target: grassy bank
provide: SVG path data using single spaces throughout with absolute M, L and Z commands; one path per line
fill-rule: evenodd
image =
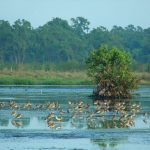
M 92 84 L 92 82 L 90 78 L 85 74 L 87 73 L 83 71 L 77 72 L 60 72 L 48 71 L 48 72 L 39 70 L 41 71 L 4 71 L 0 71 L 0 84 L 3 85 L 7 84 L 7 85 L 11 84 L 20 85 L 32 85 L 37 84 L 54 85 L 54 84 L 59 85 L 59 84 L 66 85 L 64 84 L 71 85 L 73 84 L 78 85 L 85 85 Z M 141 84 L 150 84 L 150 73 L 136 73 L 139 79 Z
M 150 73 L 146 72 L 142 72 L 140 73 L 136 73 L 136 74 L 140 80 L 140 84 L 150 84 Z
M 91 80 L 87 76 L 85 72 L 57 72 L 49 71 L 51 72 L 41 71 L 12 71 L 14 72 L 6 71 L 1 71 L 0 74 L 0 84 L 6 84 L 25 85 L 43 84 L 48 85 L 57 84 L 55 85 L 61 84 L 65 85 L 66 84 L 74 84 L 81 85 L 79 84 L 85 85 L 92 84 Z

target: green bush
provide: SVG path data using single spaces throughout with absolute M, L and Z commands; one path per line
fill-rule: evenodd
M 86 62 L 88 69 L 88 75 L 92 77 L 97 85 L 95 92 L 94 90 L 94 95 L 96 96 L 114 98 L 126 98 L 131 96 L 131 91 L 137 87 L 138 80 L 137 79 L 135 75 L 129 71 L 129 66 L 131 63 L 131 59 L 128 53 L 126 53 L 126 52 L 116 48 L 112 48 L 110 49 L 106 46 L 102 46 L 98 49 L 96 49 L 91 52 Z

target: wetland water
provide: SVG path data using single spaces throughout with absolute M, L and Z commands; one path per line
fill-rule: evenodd
M 108 121 L 104 123 L 104 120 L 109 120 L 115 115 L 110 111 L 112 110 L 111 106 L 108 106 L 109 111 L 104 111 L 105 119 L 96 109 L 95 102 L 88 96 L 92 93 L 93 87 L 89 86 L 0 86 L 0 150 L 48 150 L 57 150 L 55 149 L 68 150 L 78 149 L 87 150 L 142 150 L 140 149 L 150 150 L 150 86 L 141 86 L 134 94 L 134 96 L 131 102 L 126 101 L 123 106 L 133 107 L 134 106 L 140 106 L 140 110 L 136 114 L 134 118 L 134 124 L 128 127 L 120 127 L 117 122 L 116 126 L 112 126 L 112 122 Z M 49 113 L 54 113 L 58 118 L 53 119 L 48 126 L 46 119 Z M 20 118 L 13 119 L 12 112 L 16 112 L 23 115 Z M 25 104 L 32 103 L 32 107 L 25 108 Z M 113 105 L 117 107 L 121 104 L 119 102 Z M 20 125 L 14 124 L 21 121 Z M 55 108 L 50 104 L 55 104 L 56 108 Z M 117 116 L 119 112 L 115 112 L 117 117 L 121 119 Z M 89 122 L 87 120 L 92 116 Z M 55 127 L 52 126 L 54 122 Z M 103 124 L 100 123 L 101 120 Z M 130 118 L 131 114 L 129 114 Z

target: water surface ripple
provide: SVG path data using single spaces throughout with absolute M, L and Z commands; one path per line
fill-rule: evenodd
M 1 105 L 9 103 L 14 100 L 19 106 L 23 106 L 24 103 L 32 102 L 32 109 L 28 110 L 23 109 L 19 108 L 16 113 L 24 114 L 22 118 L 15 120 L 24 124 L 18 127 L 13 125 L 12 122 L 14 120 L 11 113 L 16 110 L 10 109 L 6 106 L 0 109 L 0 150 L 36 150 L 34 149 L 43 150 L 57 150 L 55 149 L 68 150 L 78 149 L 87 150 L 127 150 L 142 150 L 140 149 L 149 150 L 150 148 L 150 86 L 141 86 L 138 90 L 134 92 L 134 96 L 130 102 L 132 104 L 140 105 L 141 109 L 137 114 L 135 118 L 135 125 L 128 128 L 105 128 L 105 124 L 102 126 L 95 126 L 90 128 L 87 124 L 87 113 L 93 112 L 95 110 L 94 101 L 88 96 L 92 93 L 93 87 L 91 86 L 0 86 L 0 101 Z M 58 112 L 54 109 L 50 110 L 40 109 L 34 109 L 42 104 L 44 107 L 46 104 L 56 102 L 66 112 L 62 115 L 64 119 L 60 122 L 56 119 L 52 122 L 63 127 L 57 129 L 48 127 L 46 120 L 46 116 L 50 113 L 54 113 L 59 116 Z M 88 111 L 83 111 L 82 114 L 79 114 L 75 121 L 75 127 L 72 121 L 73 116 L 69 114 L 71 111 L 68 107 L 68 101 L 78 103 L 82 101 L 88 109 Z M 106 119 L 112 118 L 114 114 L 109 112 L 105 112 Z M 98 113 L 93 117 L 95 121 L 99 121 Z M 146 120 L 144 123 L 144 114 L 146 116 Z M 128 107 L 130 106 L 128 103 Z

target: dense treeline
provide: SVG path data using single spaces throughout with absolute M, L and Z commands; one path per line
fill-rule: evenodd
M 81 69 L 84 67 L 85 61 L 90 51 L 94 49 L 99 48 L 102 44 L 106 44 L 111 47 L 117 47 L 125 50 L 129 52 L 133 58 L 135 64 L 131 67 L 135 70 L 142 71 L 150 71 L 150 28 L 144 29 L 141 27 L 135 27 L 132 25 L 128 25 L 127 27 L 123 28 L 119 26 L 115 26 L 110 30 L 109 30 L 102 26 L 100 26 L 94 29 L 89 29 L 90 24 L 88 20 L 82 17 L 78 17 L 76 18 L 72 18 L 70 24 L 65 20 L 59 18 L 55 18 L 43 25 L 37 28 L 33 28 L 29 22 L 25 20 L 16 20 L 12 26 L 8 21 L 0 20 L 0 69 L 3 69 L 7 67 L 16 68 L 20 66 L 27 66 L 33 69 L 41 69 L 43 68 L 49 70 L 60 65 L 60 69 Z

